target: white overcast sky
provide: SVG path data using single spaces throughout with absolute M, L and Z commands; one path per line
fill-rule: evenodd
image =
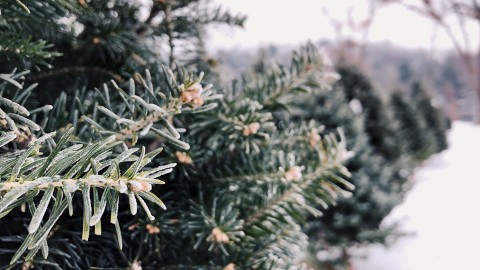
M 271 0 L 215 0 L 220 4 L 234 13 L 240 13 L 248 16 L 244 29 L 240 29 L 232 31 L 224 28 L 217 28 L 210 33 L 210 42 L 215 48 L 224 47 L 250 47 L 262 45 L 286 43 L 295 44 L 301 44 L 308 40 L 316 41 L 322 38 L 334 39 L 336 35 L 330 22 L 322 13 L 322 7 L 327 7 L 330 16 L 346 22 L 348 8 L 353 6 L 354 18 L 360 19 L 365 16 L 367 9 L 364 0 Z M 414 48 L 432 48 L 432 36 L 434 25 L 431 21 L 396 5 L 379 8 L 371 27 L 369 38 L 371 42 L 387 40 L 394 44 Z M 434 48 L 441 49 L 447 49 L 452 47 L 452 43 L 442 30 L 438 30 Z M 469 29 L 473 44 L 478 44 L 479 32 L 478 27 L 472 24 Z

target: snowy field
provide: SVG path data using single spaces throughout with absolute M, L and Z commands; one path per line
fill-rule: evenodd
M 412 232 L 412 236 L 401 238 L 387 249 L 380 246 L 375 246 L 359 249 L 353 251 L 357 257 L 353 260 L 353 270 L 476 270 L 480 268 L 480 127 L 469 123 L 461 122 L 455 122 L 449 136 L 450 148 L 426 161 L 421 168 L 416 171 L 414 179 L 415 184 L 405 199 L 404 203 L 400 205 L 387 217 L 386 222 L 402 221 L 403 231 Z

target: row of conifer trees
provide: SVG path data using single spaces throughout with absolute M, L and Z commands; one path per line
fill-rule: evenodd
M 349 247 L 372 243 L 386 244 L 404 233 L 397 228 L 398 224 L 382 225 L 382 221 L 402 200 L 413 183 L 411 180 L 415 169 L 431 156 L 447 149 L 447 130 L 450 126 L 449 121 L 441 109 L 435 106 L 435 101 L 429 93 L 417 83 L 413 83 L 411 89 L 398 90 L 391 93 L 386 100 L 381 100 L 379 91 L 374 89 L 367 77 L 353 67 L 339 67 L 338 71 L 341 77 L 334 87 L 335 91 L 323 92 L 308 100 L 302 100 L 302 110 L 291 115 L 297 119 L 314 119 L 324 125 L 327 132 L 340 128 L 344 130 L 347 141 L 347 148 L 355 154 L 345 164 L 352 175 L 351 180 L 356 188 L 351 198 L 338 198 L 335 207 L 326 210 L 322 217 L 311 219 L 304 228 L 310 239 L 310 250 L 314 261 L 322 261 L 324 267 L 330 264 L 342 268 L 347 266 L 349 257 L 348 251 Z

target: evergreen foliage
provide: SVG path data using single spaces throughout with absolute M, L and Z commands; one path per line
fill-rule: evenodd
M 379 226 L 384 217 L 402 200 L 411 166 L 406 160 L 421 161 L 428 156 L 421 141 L 401 147 L 399 141 L 423 131 L 422 122 L 434 131 L 436 152 L 446 148 L 443 120 L 423 90 L 415 90 L 416 114 L 426 117 L 420 121 L 400 97 L 392 97 L 393 112 L 381 100 L 363 75 L 349 68 L 337 69 L 342 78 L 331 91 L 330 82 L 336 76 L 327 60 L 310 44 L 293 53 L 291 63 L 286 66 L 258 62 L 251 70 L 222 90 L 218 90 L 214 61 L 205 54 L 204 33 L 206 26 L 214 24 L 242 26 L 245 19 L 205 0 L 169 0 L 145 2 L 122 0 L 45 0 L 11 0 L 0 3 L 0 269 L 236 269 L 307 269 L 302 260 L 308 248 L 315 251 L 339 247 L 346 260 L 348 246 L 383 241 L 395 230 Z
M 376 242 L 384 243 L 387 237 L 397 233 L 394 227 L 382 228 L 380 224 L 384 218 L 402 199 L 402 183 L 397 181 L 396 175 L 398 169 L 381 156 L 369 142 L 369 137 L 364 128 L 365 120 L 361 110 L 369 110 L 354 101 L 348 104 L 341 88 L 337 87 L 334 91 L 318 93 L 315 97 L 308 100 L 302 100 L 302 110 L 295 113 L 293 117 L 303 119 L 312 119 L 323 124 L 327 133 L 338 128 L 345 130 L 347 148 L 351 150 L 346 166 L 352 174 L 351 179 L 356 188 L 350 198 L 338 198 L 335 206 L 324 211 L 324 215 L 310 220 L 304 228 L 310 240 L 310 251 L 314 254 L 319 251 L 328 252 L 328 258 L 323 258 L 318 267 L 326 267 L 324 263 L 344 264 L 348 262 L 348 248 L 354 245 Z M 342 84 L 341 80 L 338 84 Z
M 304 226 L 304 230 L 309 237 L 310 243 L 311 260 L 320 269 L 348 269 L 349 247 L 371 243 L 383 243 L 402 234 L 394 224 L 388 226 L 382 225 L 382 221 L 402 200 L 409 185 L 407 181 L 413 172 L 413 168 L 437 151 L 433 127 L 440 124 L 443 116 L 439 110 L 432 110 L 432 99 L 422 92 L 423 102 L 429 104 L 408 103 L 399 92 L 391 94 L 388 106 L 384 105 L 366 77 L 354 69 L 341 67 L 337 70 L 342 77 L 337 83 L 338 91 L 318 93 L 306 100 L 299 100 L 303 108 L 292 113 L 294 119 L 313 119 L 322 123 L 326 132 L 340 127 L 345 131 L 348 147 L 354 154 L 346 163 L 347 168 L 352 174 L 351 179 L 356 188 L 350 198 L 340 198 L 336 200 L 336 206 L 325 211 L 323 216 L 312 219 Z M 429 117 L 438 121 L 430 125 L 420 110 L 430 104 Z M 445 129 L 437 132 L 441 138 L 445 139 Z
M 404 98 L 400 92 L 394 92 L 390 97 L 390 107 L 393 112 L 398 128 L 397 128 L 400 139 L 405 144 L 402 144 L 405 153 L 412 157 L 414 162 L 419 162 L 425 160 L 434 153 L 436 145 L 435 139 L 431 130 L 427 129 L 426 124 L 423 118 L 417 116 L 415 110 Z
M 201 1 L 153 1 L 149 7 L 130 1 L 2 1 L 1 35 L 0 118 L 0 216 L 0 269 L 112 269 L 304 269 L 300 260 L 309 243 L 301 225 L 341 197 L 349 195 L 353 187 L 348 180 L 350 174 L 344 166 L 346 147 L 341 131 L 319 137 L 320 123 L 300 120 L 278 129 L 273 115 L 292 106 L 292 97 L 316 91 L 325 91 L 326 84 L 325 61 L 310 44 L 294 54 L 290 66 L 278 66 L 247 75 L 222 92 L 214 90 L 206 81 L 214 81 L 214 76 L 198 72 L 206 62 L 201 51 L 203 26 L 215 23 L 241 25 L 244 19 Z M 142 8 L 148 8 L 148 18 L 141 19 Z M 48 31 L 38 31 L 43 24 Z M 21 50 L 10 50 L 23 45 Z
M 22 0 L 22 6 L 13 1 L 2 1 L 0 8 L 2 12 L 0 22 L 2 37 L 0 65 L 0 72 L 10 72 L 13 68 L 30 69 L 32 74 L 26 79 L 30 82 L 36 82 L 56 96 L 65 91 L 70 94 L 84 86 L 94 87 L 112 79 L 120 84 L 149 68 L 154 76 L 162 72 L 160 62 L 172 68 L 177 63 L 193 67 L 199 66 L 207 74 L 210 70 L 209 63 L 202 45 L 204 29 L 207 25 L 222 24 L 233 26 L 242 26 L 245 16 L 234 15 L 227 11 L 206 1 L 193 0 L 187 1 L 152 1 L 146 5 L 136 1 L 119 0 L 111 1 L 104 0 L 98 1 L 50 0 L 44 1 Z M 53 99 L 45 101 L 53 104 Z M 29 9 L 28 14 L 23 6 Z
M 344 90 L 347 101 L 357 100 L 363 110 L 364 118 L 365 131 L 368 135 L 370 143 L 374 148 L 374 151 L 382 156 L 389 161 L 395 161 L 401 155 L 401 150 L 398 142 L 398 138 L 391 120 L 391 116 L 380 98 L 375 92 L 372 85 L 366 77 L 353 67 L 339 67 L 338 72 L 341 77 L 337 84 Z
M 427 127 L 433 134 L 435 142 L 434 152 L 438 153 L 448 148 L 448 144 L 446 136 L 446 132 L 448 128 L 448 122 L 446 117 L 441 110 L 434 105 L 434 101 L 430 95 L 426 91 L 419 83 L 414 83 L 412 87 L 412 99 L 416 106 L 416 111 L 417 115 L 421 116 L 425 122 Z

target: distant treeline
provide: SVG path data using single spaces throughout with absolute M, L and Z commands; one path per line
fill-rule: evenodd
M 424 49 L 412 49 L 396 46 L 386 42 L 382 43 L 373 43 L 364 47 L 363 54 L 360 58 L 356 55 L 355 59 L 349 57 L 349 52 L 339 51 L 337 44 L 326 41 L 318 42 L 330 55 L 334 63 L 342 58 L 343 64 L 355 64 L 366 74 L 371 78 L 375 87 L 385 99 L 393 91 L 410 91 L 412 82 L 421 82 L 434 98 L 437 106 L 442 108 L 452 120 L 472 120 L 472 112 L 470 102 L 475 99 L 471 97 L 473 92 L 469 91 L 466 74 L 460 58 L 454 52 L 446 51 L 432 51 Z M 218 60 L 219 71 L 223 74 L 221 78 L 227 81 L 232 78 L 232 74 L 240 74 L 247 67 L 266 59 L 278 62 L 288 62 L 291 51 L 296 47 L 292 45 L 268 45 L 257 49 L 245 48 L 222 49 L 214 53 L 214 57 Z M 343 63 L 352 59 L 356 63 Z

